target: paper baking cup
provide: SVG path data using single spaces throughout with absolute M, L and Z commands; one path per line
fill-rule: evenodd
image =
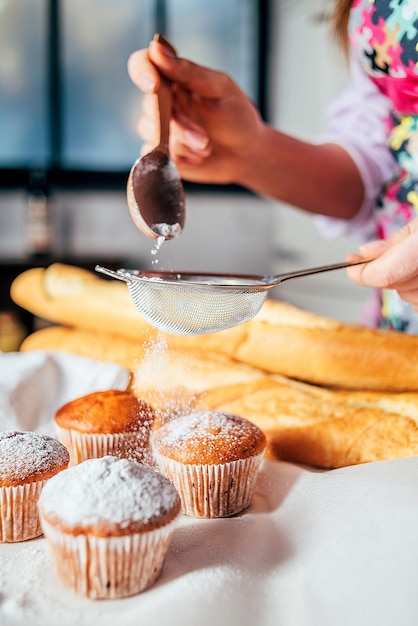
M 68 450 L 70 454 L 70 466 L 76 465 L 86 460 L 93 458 L 98 458 L 109 455 L 149 464 L 149 458 L 150 456 L 148 446 L 144 445 L 139 434 L 134 433 L 95 434 L 85 433 L 81 433 L 77 431 L 62 428 L 57 426 L 57 436 L 59 440 Z
M 42 534 L 42 530 L 39 519 L 37 504 L 42 488 L 46 481 L 41 480 L 17 486 L 6 486 L 0 487 L 0 542 L 18 542 L 23 541 L 37 537 Z
M 47 541 L 52 562 L 58 577 L 63 585 L 78 594 L 93 599 L 112 599 L 121 598 L 137 594 L 149 587 L 157 578 L 161 572 L 175 526 L 176 520 L 160 528 L 150 531 L 117 537 L 98 537 L 82 534 L 74 535 L 61 532 L 44 519 L 40 514 L 42 527 Z
M 250 505 L 254 493 L 258 471 L 263 458 L 264 453 L 248 458 L 217 465 L 184 464 L 155 453 L 155 459 L 162 474 L 169 478 L 179 493 L 181 499 L 183 512 L 188 515 L 205 518 L 228 517 L 241 511 Z

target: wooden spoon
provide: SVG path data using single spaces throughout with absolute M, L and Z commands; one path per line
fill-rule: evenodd
M 183 230 L 185 219 L 185 199 L 183 185 L 174 162 L 171 158 L 169 152 L 169 129 L 172 105 L 170 82 L 161 75 L 160 86 L 156 94 L 160 131 L 159 144 L 151 152 L 136 160 L 130 171 L 127 184 L 127 200 L 130 213 L 135 224 L 141 231 L 151 238 L 168 240 L 179 236 Z M 155 39 L 175 52 L 169 43 L 162 37 L 157 35 Z

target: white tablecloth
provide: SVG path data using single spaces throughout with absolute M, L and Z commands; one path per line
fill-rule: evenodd
M 204 520 L 182 517 L 173 538 L 161 577 L 153 587 L 137 596 L 116 601 L 91 601 L 64 590 L 52 571 L 45 539 L 41 538 L 18 544 L 0 544 L 0 626 L 145 626 L 416 626 L 418 622 L 418 457 L 351 467 L 327 472 L 285 463 L 264 462 L 252 506 L 247 511 L 231 519 Z M 95 389 L 126 386 L 127 372 L 120 368 L 73 357 L 33 353 L 25 355 L 0 355 L 0 425 L 3 430 L 14 426 L 52 432 L 52 413 L 63 401 Z

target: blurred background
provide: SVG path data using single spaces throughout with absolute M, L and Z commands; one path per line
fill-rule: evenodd
M 135 130 L 141 106 L 141 95 L 129 80 L 125 66 L 132 50 L 147 46 L 156 31 L 170 38 L 180 55 L 230 73 L 256 103 L 266 121 L 303 139 L 312 139 L 323 129 L 326 106 L 347 82 L 345 63 L 329 31 L 327 0 L 92 0 L 0 0 L 0 335 L 10 334 L 11 323 L 18 334 L 30 332 L 36 322 L 11 303 L 8 290 L 14 277 L 26 268 L 61 261 L 93 269 L 97 262 L 113 267 L 151 267 L 153 242 L 134 227 L 127 208 L 125 190 L 127 175 L 142 146 Z M 316 230 L 312 217 L 237 187 L 186 185 L 186 226 L 182 236 L 163 245 L 157 256 L 160 269 L 273 274 L 343 260 L 347 252 L 355 250 L 355 244 L 342 238 L 326 242 Z M 272 295 L 308 309 L 348 321 L 358 320 L 366 292 L 348 281 L 343 271 L 291 282 L 273 290 Z

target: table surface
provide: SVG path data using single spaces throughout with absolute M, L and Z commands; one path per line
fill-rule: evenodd
M 0 625 L 5 626 L 88 626 L 92 624 L 125 626 L 151 624 L 162 626 L 255 626 L 417 626 L 418 616 L 418 457 L 324 471 L 286 463 L 265 461 L 259 475 L 256 492 L 251 507 L 239 515 L 226 519 L 203 520 L 182 516 L 173 537 L 161 576 L 149 590 L 130 598 L 108 601 L 93 601 L 77 596 L 61 586 L 53 571 L 45 539 L 41 538 L 17 544 L 0 544 Z M 73 379 L 74 366 L 82 377 L 85 389 L 124 384 L 123 372 L 77 359 L 32 354 L 30 365 L 14 356 L 0 355 L 0 425 L 2 430 L 11 426 L 13 418 L 17 427 L 28 425 L 28 415 L 19 412 L 27 406 L 16 401 L 36 387 L 41 405 L 43 386 L 47 386 L 48 411 L 43 414 L 38 403 L 36 415 L 41 417 L 38 430 L 48 430 L 48 416 L 54 405 L 75 392 L 71 385 L 51 385 L 51 380 Z M 31 427 L 36 430 L 33 413 Z

